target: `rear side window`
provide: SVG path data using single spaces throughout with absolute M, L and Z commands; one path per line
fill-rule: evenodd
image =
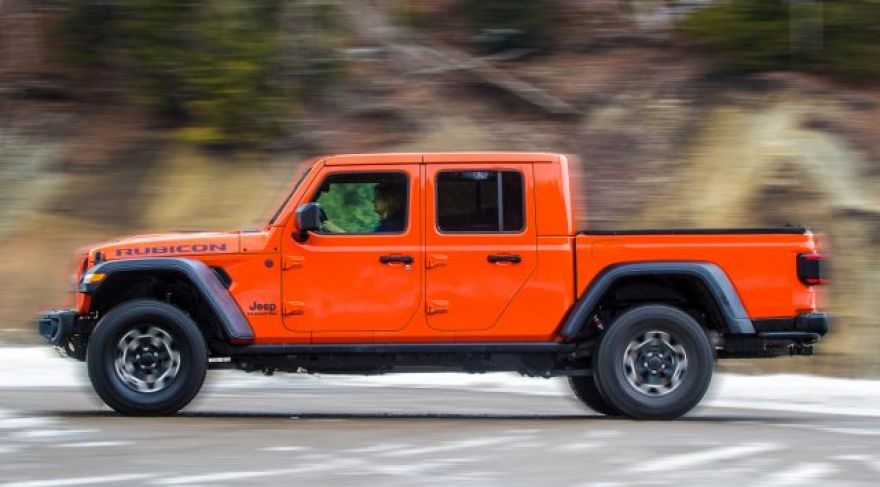
M 437 228 L 443 232 L 476 232 L 481 233 L 518 232 L 524 229 L 524 209 L 523 174 L 517 171 L 492 171 L 471 170 L 467 171 L 443 171 L 436 176 L 437 198 Z

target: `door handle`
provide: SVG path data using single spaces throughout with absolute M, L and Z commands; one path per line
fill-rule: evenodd
M 521 256 L 514 254 L 490 254 L 487 258 L 488 262 L 493 264 L 498 263 L 506 263 L 519 264 L 521 261 Z
M 409 265 L 413 263 L 414 260 L 412 256 L 408 255 L 396 254 L 392 254 L 388 255 L 383 255 L 379 257 L 379 262 L 383 264 L 400 263 Z

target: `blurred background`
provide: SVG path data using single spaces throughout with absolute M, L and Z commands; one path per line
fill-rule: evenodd
M 533 0 L 333 1 L 327 0 L 0 0 L 0 343 L 37 343 L 31 320 L 40 309 L 67 304 L 75 249 L 124 234 L 181 230 L 257 228 L 265 223 L 304 158 L 326 153 L 397 151 L 509 150 L 565 152 L 580 157 L 588 225 L 595 228 L 735 227 L 803 224 L 826 234 L 834 265 L 829 304 L 837 319 L 833 333 L 818 349 L 819 357 L 724 363 L 724 369 L 740 371 L 795 371 L 853 377 L 880 376 L 877 283 L 880 265 L 880 0 Z

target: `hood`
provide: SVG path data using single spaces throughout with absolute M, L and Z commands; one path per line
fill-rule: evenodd
M 143 235 L 133 236 L 96 245 L 89 249 L 89 261 L 93 261 L 96 253 L 100 251 L 105 260 L 151 257 L 172 257 L 192 255 L 223 254 L 238 253 L 240 249 L 240 232 L 183 232 L 178 233 Z

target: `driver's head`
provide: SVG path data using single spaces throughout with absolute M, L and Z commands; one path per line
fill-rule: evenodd
M 384 182 L 377 184 L 374 189 L 374 210 L 383 218 L 396 213 L 402 209 L 404 197 L 403 196 L 403 188 L 398 184 Z

